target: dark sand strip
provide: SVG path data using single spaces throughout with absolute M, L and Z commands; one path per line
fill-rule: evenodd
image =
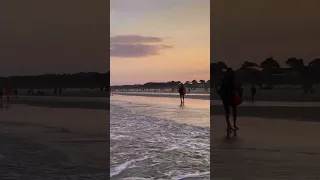
M 240 129 L 238 132 L 238 137 L 228 140 L 224 139 L 226 124 L 223 116 L 211 115 L 211 179 L 230 179 L 269 180 L 286 179 L 299 180 L 318 179 L 320 176 L 320 146 L 318 142 L 320 134 L 320 123 L 314 122 L 308 122 L 274 119 L 243 117 L 238 117 L 238 125 Z
M 78 109 L 78 105 L 74 108 L 65 108 L 61 109 L 57 108 L 37 107 L 21 105 L 11 105 L 10 109 L 2 109 L 0 113 L 0 143 L 2 148 L 0 148 L 0 155 L 6 156 L 5 160 L 0 162 L 0 178 L 11 177 L 18 179 L 41 179 L 45 180 L 54 179 L 109 179 L 109 166 L 108 161 L 109 137 L 108 139 L 109 130 L 108 126 L 109 120 L 109 111 L 105 110 L 89 109 Z M 50 104 L 50 102 L 45 103 Z
M 238 116 L 241 117 L 258 117 L 272 119 L 286 119 L 304 121 L 311 121 L 320 122 L 320 117 L 319 113 L 320 111 L 320 107 L 302 107 L 276 106 L 278 107 L 273 106 L 269 106 L 265 107 L 261 106 L 241 106 L 241 104 L 238 108 Z M 210 113 L 213 115 L 224 115 L 225 113 L 223 108 L 222 105 L 211 105 Z
M 77 98 L 67 97 L 21 97 L 17 99 L 13 98 L 10 103 L 15 104 L 22 104 L 32 106 L 37 106 L 55 108 L 71 108 L 90 109 L 110 110 L 110 104 L 108 99 L 103 100 L 96 98 L 83 98 L 75 97 Z

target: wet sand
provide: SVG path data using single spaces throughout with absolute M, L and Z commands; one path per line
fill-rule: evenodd
M 46 96 L 21 96 L 17 98 L 12 97 L 10 103 L 13 104 L 24 104 L 30 106 L 50 107 L 51 108 L 72 108 L 89 109 L 93 109 L 110 110 L 110 102 L 108 97 L 72 97 L 74 96 L 68 97 Z
M 253 104 L 249 102 L 246 102 L 238 107 L 238 117 L 250 117 L 267 118 L 271 120 L 276 119 L 288 119 L 300 121 L 311 121 L 320 122 L 319 116 L 316 112 L 320 111 L 320 103 L 309 103 L 305 102 L 301 103 L 288 102 L 284 104 L 276 102 L 262 103 L 264 102 L 257 102 Z M 224 110 L 220 101 L 219 103 L 215 103 L 211 101 L 211 105 L 210 114 L 215 115 L 224 115 Z
M 116 92 L 112 94 L 119 95 L 135 96 L 150 97 L 156 97 L 173 98 L 180 98 L 178 93 L 163 93 L 157 92 L 157 93 L 139 92 Z M 185 99 L 195 99 L 210 100 L 210 94 L 200 93 L 192 93 L 188 94 L 188 92 L 185 96 Z
M 132 111 L 138 114 L 147 116 L 151 116 L 159 118 L 163 118 L 174 121 L 181 124 L 186 124 L 194 126 L 209 127 L 210 125 L 210 118 L 209 120 L 210 112 L 210 100 L 194 99 L 185 99 L 185 104 L 183 105 L 180 104 L 180 100 L 177 98 L 160 97 L 138 96 L 115 95 L 111 97 L 111 101 L 115 101 L 113 103 L 119 102 L 123 106 L 128 108 Z
M 181 107 L 179 98 L 154 97 L 140 96 L 127 96 L 115 95 L 111 97 L 111 116 L 110 123 L 111 131 L 111 165 L 112 179 L 210 179 L 209 175 L 210 167 L 209 159 L 210 155 L 210 132 L 209 128 L 210 118 L 210 100 L 192 99 L 186 100 L 185 105 Z
M 310 94 L 304 94 L 302 88 L 294 88 L 290 87 L 288 88 L 277 88 L 269 90 L 257 90 L 256 98 L 255 96 L 256 101 L 286 101 L 305 102 L 320 102 L 320 95 L 319 88 L 316 89 L 314 93 Z M 250 88 L 246 87 L 244 89 L 243 95 L 245 100 L 250 100 Z M 212 91 L 211 94 L 211 99 L 214 100 L 219 100 L 220 98 L 218 94 L 214 91 Z
M 225 179 L 290 179 L 298 180 L 305 179 L 318 179 L 320 176 L 319 167 L 320 169 L 320 144 L 318 143 L 320 134 L 320 123 L 275 119 L 243 117 L 238 117 L 238 122 L 240 129 L 238 133 L 238 137 L 230 140 L 225 140 L 225 121 L 223 116 L 211 115 L 211 177 Z
M 5 174 L 9 177 L 17 176 L 17 179 L 62 179 L 66 178 L 83 179 L 109 179 L 110 174 L 108 161 L 109 139 L 109 111 L 100 109 L 95 105 L 90 109 L 84 109 L 81 102 L 77 102 L 73 107 L 69 103 L 68 108 L 58 108 L 59 104 L 66 102 L 52 101 L 42 99 L 40 104 L 30 99 L 27 102 L 34 105 L 30 106 L 17 104 L 11 104 L 9 109 L 4 108 L 0 110 L 0 141 L 1 145 L 0 154 L 6 157 L 6 164 L 11 164 L 9 169 L 5 165 L 0 167 L 1 177 Z M 51 103 L 55 103 L 54 108 L 49 108 Z

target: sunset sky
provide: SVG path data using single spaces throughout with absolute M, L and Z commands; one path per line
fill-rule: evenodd
M 0 47 L 0 76 L 25 75 L 32 75 L 50 73 L 65 73 L 88 72 L 107 72 L 109 69 L 109 56 L 108 52 L 109 44 L 109 18 L 108 1 L 91 0 L 76 0 L 58 1 L 50 0 L 10 1 L 0 1 L 0 32 L 1 36 Z
M 110 19 L 110 53 L 111 85 L 136 84 L 142 84 L 148 82 L 165 82 L 173 80 L 186 82 L 185 81 L 194 79 L 199 80 L 201 79 L 208 80 L 210 76 L 210 0 L 111 0 Z
M 285 61 L 291 57 L 295 57 L 304 59 L 306 64 L 312 60 L 320 57 L 320 51 L 319 47 L 320 37 L 320 20 L 319 22 L 320 13 L 319 9 L 320 1 L 314 0 L 303 1 L 281 0 L 243 0 L 239 1 L 227 0 L 214 0 L 211 5 L 212 19 L 211 36 L 212 40 L 211 48 L 212 54 L 211 59 L 213 62 L 220 61 L 224 61 L 230 66 L 237 68 L 245 61 L 250 61 L 259 63 L 265 59 L 272 56 L 279 61 L 282 66 L 285 66 Z

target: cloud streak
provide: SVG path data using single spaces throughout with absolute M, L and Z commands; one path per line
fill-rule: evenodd
M 110 37 L 110 56 L 112 57 L 131 58 L 144 57 L 154 55 L 158 55 L 160 50 L 173 48 L 173 46 L 164 44 L 158 44 L 162 42 L 163 42 L 163 38 L 147 36 L 135 35 L 120 35 L 116 36 Z
M 132 58 L 143 57 L 153 55 L 158 55 L 160 50 L 165 49 L 172 48 L 172 46 L 164 45 L 154 45 L 136 44 L 115 44 L 111 46 L 110 55 L 110 56 L 117 57 L 128 58 Z
M 163 40 L 162 38 L 156 37 L 147 36 L 133 35 L 117 35 L 119 36 L 114 36 L 110 38 L 110 43 L 113 44 L 113 43 L 118 44 L 128 44 L 145 43 L 155 43 L 162 42 Z

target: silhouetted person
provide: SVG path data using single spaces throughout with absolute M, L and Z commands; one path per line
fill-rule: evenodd
M 3 88 L 0 88 L 0 100 L 2 103 L 3 97 Z
M 6 100 L 9 101 L 10 99 L 10 97 L 12 93 L 12 89 L 7 87 L 6 89 L 5 87 L 5 92 Z
M 234 71 L 230 68 L 228 68 L 226 73 L 225 75 L 222 79 L 218 92 L 221 98 L 225 112 L 226 121 L 227 125 L 227 130 L 228 132 L 233 129 L 234 128 L 235 130 L 239 129 L 237 126 L 236 122 L 237 114 L 237 106 L 241 103 L 242 95 L 242 89 L 236 87 Z M 232 108 L 233 120 L 233 128 L 232 127 L 229 119 L 230 113 L 230 107 Z
M 256 86 L 253 84 L 251 87 L 250 91 L 251 95 L 251 100 L 253 104 L 255 99 L 256 93 Z
M 183 84 L 181 83 L 179 88 L 178 91 L 180 95 L 180 100 L 182 105 L 184 102 L 184 97 L 186 93 L 186 90 Z
M 17 98 L 18 96 L 18 89 L 15 89 L 14 92 L 15 97 Z
M 54 88 L 54 95 L 57 96 L 58 95 L 57 92 L 57 88 Z

